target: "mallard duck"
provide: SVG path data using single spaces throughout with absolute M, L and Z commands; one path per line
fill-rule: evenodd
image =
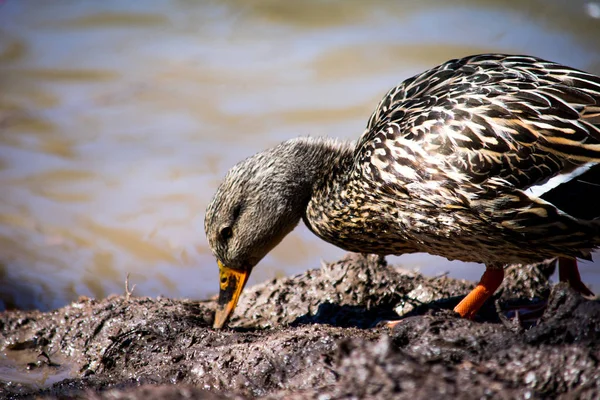
M 594 295 L 580 279 L 575 258 L 591 259 L 591 251 L 600 244 L 600 77 L 531 56 L 484 54 L 449 61 L 402 82 L 387 93 L 369 119 L 366 129 L 356 144 L 325 138 L 302 137 L 290 140 L 241 161 L 229 171 L 207 208 L 204 229 L 220 270 L 220 289 L 214 327 L 224 327 L 254 266 L 302 220 L 312 232 L 324 240 L 349 251 L 384 255 L 423 252 L 458 260 L 483 263 L 487 268 L 476 288 L 454 308 L 461 317 L 472 318 L 503 281 L 504 265 L 532 263 L 559 257 L 559 276 L 584 295 Z

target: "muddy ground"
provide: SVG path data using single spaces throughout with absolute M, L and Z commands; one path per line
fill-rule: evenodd
M 549 286 L 547 279 L 553 265 L 510 268 L 504 286 L 475 321 L 459 319 L 450 310 L 473 285 L 445 277 L 429 278 L 386 265 L 384 260 L 374 256 L 349 255 L 342 260 L 295 277 L 279 279 L 246 289 L 229 329 L 215 332 L 211 327 L 214 302 L 112 296 L 101 301 L 85 299 L 53 312 L 11 311 L 0 314 L 0 344 L 5 363 L 11 361 L 12 376 L 5 367 L 3 375 L 16 377 L 0 384 L 0 398 L 47 397 L 109 399 L 159 399 L 180 398 L 231 399 L 261 397 L 279 399 L 395 398 L 402 399 L 459 398 L 600 398 L 600 301 L 586 300 L 565 285 Z M 539 305 L 548 297 L 548 306 L 539 320 L 506 318 L 517 304 Z M 381 321 L 396 318 L 399 312 L 405 319 L 391 332 Z M 44 378 L 38 381 L 21 379 L 29 375 Z

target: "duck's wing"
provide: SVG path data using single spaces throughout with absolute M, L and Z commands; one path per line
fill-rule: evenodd
M 388 92 L 372 115 L 355 151 L 355 165 L 361 174 L 403 196 L 410 185 L 444 186 L 449 190 L 472 191 L 472 198 L 493 198 L 501 193 L 525 193 L 529 200 L 543 199 L 563 212 L 577 218 L 592 219 L 600 217 L 600 97 L 600 77 L 551 62 L 528 56 L 480 55 L 450 61 L 412 78 Z

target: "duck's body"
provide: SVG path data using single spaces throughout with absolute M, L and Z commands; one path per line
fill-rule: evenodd
M 414 252 L 427 252 L 452 259 L 499 264 L 533 262 L 556 256 L 589 257 L 589 250 L 600 243 L 600 221 L 593 221 L 600 214 L 600 78 L 555 64 L 528 57 L 483 55 L 448 62 L 401 84 L 386 95 L 372 116 L 352 155 L 352 162 L 344 161 L 347 170 L 328 176 L 322 189 L 316 191 L 308 205 L 305 221 L 317 235 L 347 250 L 384 254 Z M 564 174 L 568 183 L 568 173 L 587 163 L 590 169 L 578 171 L 593 176 L 577 198 L 572 198 L 573 188 L 543 187 L 550 178 Z M 564 210 L 545 200 L 544 195 L 556 200 Z M 365 232 L 376 232 L 371 241 Z M 571 196 L 571 202 L 563 201 L 565 196 Z
M 220 262 L 238 271 L 248 271 L 302 218 L 312 231 L 325 240 L 350 251 L 383 254 L 425 252 L 453 259 L 485 263 L 493 276 L 494 284 L 485 284 L 486 299 L 501 281 L 502 265 L 535 262 L 554 257 L 573 261 L 577 257 L 589 258 L 591 250 L 600 245 L 600 78 L 565 66 L 526 56 L 481 55 L 450 61 L 405 81 L 386 95 L 370 118 L 365 132 L 355 146 L 326 139 L 295 139 L 247 159 L 232 169 L 207 210 L 206 229 L 210 244 Z M 472 316 L 484 299 L 478 298 L 476 303 L 456 310 L 465 316 Z M 232 238 L 222 239 L 223 220 L 231 230 Z M 564 262 L 565 268 L 576 269 L 576 265 Z M 220 287 L 226 291 L 228 282 Z

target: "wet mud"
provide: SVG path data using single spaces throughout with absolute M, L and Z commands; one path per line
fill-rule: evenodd
M 350 254 L 343 259 L 294 277 L 278 279 L 246 289 L 228 328 L 217 332 L 211 328 L 215 302 L 113 296 L 100 301 L 84 298 L 64 308 L 44 313 L 36 311 L 8 311 L 0 314 L 0 342 L 3 364 L 11 364 L 11 374 L 0 368 L 0 398 L 168 399 L 172 398 L 241 399 L 258 397 L 281 399 L 393 398 L 404 399 L 455 398 L 600 398 L 600 301 L 585 299 L 564 284 L 550 285 L 547 278 L 552 272 L 553 264 L 509 268 L 504 286 L 474 321 L 458 319 L 451 310 L 474 283 L 459 281 L 443 276 L 431 278 L 387 265 L 382 258 Z M 391 331 L 383 321 L 399 318 L 403 320 Z

